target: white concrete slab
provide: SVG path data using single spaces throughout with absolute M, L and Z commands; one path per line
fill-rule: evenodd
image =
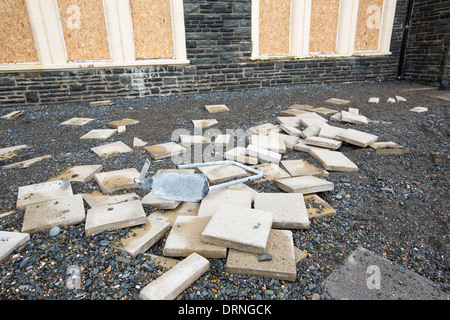
M 338 151 L 324 150 L 311 150 L 310 155 L 322 163 L 323 167 L 327 170 L 332 171 L 351 172 L 355 172 L 359 171 L 358 166 L 354 163 L 347 157 L 343 153 Z
M 331 139 L 335 139 L 337 134 L 341 134 L 341 133 L 345 132 L 346 129 L 345 128 L 341 128 L 327 124 L 324 124 L 321 128 L 320 132 L 319 133 L 319 137 L 321 137 Z
M 70 182 L 67 180 L 57 180 L 59 181 L 54 181 L 35 184 L 24 186 L 18 187 L 17 206 L 17 211 L 25 211 L 26 206 L 50 200 L 53 200 L 73 195 L 73 194 Z
M 139 172 L 134 168 L 129 168 L 125 169 L 121 169 L 107 172 L 97 173 L 94 178 L 104 194 L 112 193 L 112 192 L 125 189 L 135 188 L 139 188 L 139 186 L 134 180 L 139 177 Z
M 390 141 L 386 142 L 375 142 L 369 145 L 369 147 L 376 151 L 375 152 L 375 153 L 380 154 L 404 154 L 409 153 L 410 150 L 394 142 Z
M 218 113 L 230 111 L 230 110 L 226 105 L 222 104 L 217 104 L 219 105 L 206 105 L 205 108 L 209 113 Z
M 368 118 L 360 114 L 357 114 L 350 112 L 342 110 L 341 113 L 341 121 L 350 123 L 355 124 L 361 124 L 365 125 L 368 124 Z
M 111 229 L 118 229 L 130 227 L 147 223 L 147 219 L 146 214 L 139 200 L 134 200 L 115 204 L 93 207 L 87 211 L 85 226 L 85 232 L 86 236 L 90 236 L 99 231 L 105 231 Z
M 277 164 L 280 162 L 282 155 L 278 153 L 252 145 L 250 143 L 246 149 L 246 154 L 250 156 L 258 158 L 262 162 L 269 162 Z
M 168 210 L 169 209 L 174 209 L 178 207 L 181 203 L 180 201 L 159 199 L 155 196 L 153 192 L 151 192 L 144 196 L 141 200 L 141 204 L 144 205 L 148 205 L 154 207 L 152 208 Z
M 49 181 L 61 180 L 63 179 L 68 180 L 72 182 L 77 182 L 86 183 L 93 179 L 96 174 L 102 171 L 103 168 L 102 165 L 82 165 L 80 166 L 75 166 L 66 170 L 59 175 L 50 179 Z
M 227 204 L 232 203 L 233 205 L 245 208 L 251 208 L 254 194 L 245 190 L 218 189 L 210 192 L 202 199 L 198 212 L 197 216 L 207 216 L 211 217 L 222 204 Z
M 227 254 L 227 248 L 222 246 L 218 246 L 206 243 L 201 240 L 202 233 L 212 217 L 186 216 L 178 216 L 166 240 L 163 251 L 163 256 L 174 257 L 186 257 L 193 253 L 196 253 L 206 258 L 226 258 Z
M 155 211 L 157 212 L 153 212 L 148 216 L 154 219 L 164 221 L 168 223 L 172 226 L 178 216 L 197 216 L 200 207 L 200 203 L 187 202 L 183 202 L 175 209 L 170 209 L 163 212 Z
M 81 126 L 85 125 L 90 122 L 94 120 L 93 118 L 85 118 L 76 117 L 69 119 L 61 123 L 60 124 L 60 125 L 75 126 Z
M 154 160 L 157 160 L 170 157 L 177 155 L 183 154 L 186 152 L 186 148 L 183 147 L 174 142 L 169 142 L 167 143 L 159 144 L 146 147 L 145 148 L 146 151 L 151 155 Z
M 204 273 L 209 269 L 209 261 L 205 258 L 195 253 L 193 253 L 166 272 L 161 276 L 151 282 L 140 291 L 139 298 L 141 300 L 173 300 L 195 281 Z
M 215 119 L 200 119 L 198 120 L 192 120 L 192 122 L 194 126 L 194 128 L 203 129 L 209 128 L 213 126 L 218 124 L 218 121 Z
M 272 228 L 275 229 L 310 229 L 310 223 L 307 212 L 303 194 L 299 193 L 259 193 L 255 195 L 254 209 L 268 211 L 274 213 Z
M 280 127 L 271 123 L 265 123 L 260 125 L 252 127 L 249 128 L 250 131 L 258 135 L 266 135 L 270 133 L 271 132 L 280 132 Z
M 241 178 L 247 175 L 247 171 L 237 166 L 230 164 L 232 165 L 216 165 L 201 167 L 197 168 L 208 178 L 209 183 L 216 183 L 237 178 Z
M 256 147 L 265 149 L 274 152 L 282 154 L 286 153 L 286 147 L 284 141 L 279 136 L 275 136 L 270 134 L 268 135 L 252 135 L 250 138 L 250 144 L 256 146 Z
M 332 182 L 319 178 L 312 176 L 303 176 L 299 177 L 286 178 L 275 180 L 276 185 L 282 190 L 286 192 L 293 193 L 297 193 L 308 194 L 322 192 L 330 191 L 334 189 L 334 185 Z
M 138 120 L 131 119 L 125 118 L 127 119 L 115 120 L 117 121 L 108 122 L 107 124 L 110 128 L 117 129 L 120 127 L 125 126 L 130 126 L 136 124 L 140 123 L 139 122 Z
M 235 249 L 258 254 L 264 253 L 266 248 L 267 243 L 273 220 L 273 212 L 263 211 L 235 206 L 228 204 L 222 204 L 214 214 L 202 233 L 201 238 L 204 242 Z
M 91 152 L 92 151 L 99 156 L 103 158 L 108 158 L 123 153 L 131 152 L 133 151 L 131 148 L 121 141 L 116 141 L 118 142 L 114 142 L 106 144 L 91 148 Z
M 314 136 L 316 137 L 310 137 L 305 139 L 306 144 L 320 147 L 335 150 L 339 149 L 342 145 L 342 141 L 321 137 Z
M 89 194 L 83 194 L 83 198 L 86 203 L 92 208 L 96 206 L 100 206 L 119 203 L 129 201 L 136 200 L 140 200 L 139 196 L 135 193 L 129 193 L 117 195 L 109 196 L 110 195 L 105 195 L 97 191 L 95 191 Z
M 138 147 L 143 147 L 147 145 L 148 143 L 137 137 L 134 137 L 133 140 L 133 148 Z
M 108 139 L 117 133 L 117 129 L 93 129 L 84 135 L 79 138 L 82 139 L 91 139 L 106 140 Z
M 22 227 L 22 232 L 33 234 L 41 230 L 47 230 L 57 226 L 59 227 L 79 224 L 84 222 L 86 217 L 84 206 L 83 198 L 81 194 L 75 195 L 30 205 L 26 206 Z
M 305 176 L 309 176 L 326 177 L 330 175 L 326 170 L 317 167 L 311 164 L 306 160 L 285 160 L 281 161 L 282 165 L 292 177 Z
M 321 127 L 317 124 L 314 123 L 314 124 L 309 125 L 307 128 L 302 131 L 301 136 L 301 137 L 305 139 L 310 137 L 317 136 L 318 136 L 321 130 Z
M 180 143 L 183 147 L 187 147 L 191 146 L 195 144 L 207 144 L 211 143 L 210 139 L 200 135 L 180 135 Z
M 16 232 L 10 231 L 0 231 L 0 263 L 3 263 L 11 254 L 11 253 L 29 240 L 30 240 L 30 235 L 27 233 Z
M 224 158 L 228 160 L 232 160 L 240 163 L 252 165 L 257 164 L 259 163 L 259 159 L 257 157 L 253 157 L 246 154 L 246 148 L 242 147 L 236 147 L 234 148 L 229 150 L 224 153 Z
M 272 163 L 262 163 L 264 164 L 259 164 L 251 167 L 259 171 L 263 174 L 263 178 L 256 180 L 252 182 L 256 183 L 262 182 L 268 180 L 272 181 L 278 179 L 290 177 L 290 174 L 285 171 L 279 167 L 279 165 Z
M 372 144 L 378 140 L 378 136 L 365 132 L 357 130 L 352 129 L 348 129 L 344 132 L 336 135 L 336 139 L 347 142 L 347 143 L 358 146 L 364 148 Z

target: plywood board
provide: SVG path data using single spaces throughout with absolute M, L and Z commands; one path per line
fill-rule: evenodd
M 167 58 L 174 57 L 174 51 L 172 25 L 170 2 L 166 0 L 130 0 L 136 55 L 136 59 L 161 58 Z
M 355 51 L 374 51 L 378 50 L 378 45 L 379 41 L 382 17 L 383 8 L 384 0 L 360 0 L 359 2 L 357 24 L 356 30 L 355 47 Z
M 26 5 L 24 0 L 4 0 L 0 2 L 0 63 L 13 63 L 38 62 L 39 60 L 29 19 Z
M 290 0 L 260 0 L 259 25 L 260 26 L 259 33 L 259 54 L 288 54 L 290 50 L 290 7 L 291 9 Z
M 67 55 L 69 61 L 90 60 L 107 60 L 111 58 L 110 54 L 106 24 L 102 0 L 93 0 L 89 1 L 77 0 L 57 0 Z
M 311 15 L 310 38 L 310 52 L 316 52 L 320 53 L 331 52 L 336 52 L 336 43 L 338 27 L 339 17 L 340 0 L 312 0 L 311 5 Z

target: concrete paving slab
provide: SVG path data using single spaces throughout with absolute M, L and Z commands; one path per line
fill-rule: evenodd
M 209 128 L 213 126 L 218 124 L 218 121 L 215 119 L 201 119 L 199 120 L 192 120 L 192 122 L 194 126 L 194 128 L 203 129 Z
M 320 115 L 325 116 L 329 114 L 338 112 L 339 111 L 332 109 L 323 107 L 319 107 L 317 108 L 309 109 L 309 111 L 317 113 Z
M 219 105 L 206 105 L 205 108 L 209 113 L 218 113 L 230 111 L 230 110 L 226 105 L 222 104 L 217 104 Z
M 363 148 L 367 147 L 372 144 L 378 140 L 378 136 L 365 132 L 358 130 L 350 129 L 348 129 L 344 132 L 336 135 L 336 139 L 347 142 L 347 143 L 358 146 Z
M 144 225 L 131 228 L 130 231 L 125 238 L 121 239 L 120 241 L 122 245 L 120 249 L 129 253 L 131 256 L 135 257 L 139 254 L 143 254 L 144 253 L 155 244 L 168 233 L 171 227 L 169 223 L 163 221 L 152 219 L 151 217 L 147 217 L 147 221 Z
M 65 197 L 74 195 L 73 194 L 70 182 L 67 180 L 59 180 L 57 181 L 53 181 L 35 184 L 24 186 L 18 187 L 17 206 L 17 210 L 21 212 L 25 210 L 26 206 L 50 200 L 54 200 Z
M 293 116 L 287 116 L 283 117 L 277 117 L 277 120 L 281 128 L 281 125 L 286 125 L 292 127 L 296 127 L 300 125 L 299 120 L 297 117 Z
M 341 152 L 329 150 L 311 150 L 310 155 L 322 163 L 323 167 L 327 170 L 332 171 L 351 172 L 355 172 L 359 171 L 359 167 Z
M 16 232 L 10 231 L 0 231 L 0 263 L 3 263 L 11 254 L 15 250 L 25 243 L 30 240 L 30 235 L 27 233 Z
M 159 211 L 151 213 L 150 216 L 152 219 L 156 219 L 167 222 L 172 226 L 178 216 L 197 216 L 200 208 L 200 203 L 183 202 L 175 209 L 170 209 L 163 212 L 159 212 Z
M 276 153 L 280 153 L 282 154 L 286 153 L 286 147 L 284 141 L 279 136 L 275 136 L 271 135 L 272 133 L 268 135 L 252 135 L 250 138 L 250 144 L 251 144 L 259 148 L 265 149 Z
M 117 129 L 93 129 L 84 135 L 79 138 L 82 139 L 91 139 L 106 140 L 113 136 L 113 135 L 117 133 Z
M 86 203 L 92 208 L 96 206 L 99 206 L 119 203 L 129 201 L 135 200 L 139 200 L 141 198 L 135 193 L 129 193 L 117 195 L 109 196 L 110 195 L 105 195 L 97 191 L 87 194 L 83 194 L 83 198 Z
M 227 147 L 230 142 L 231 138 L 231 135 L 229 134 L 220 134 L 222 135 L 217 135 L 214 140 L 214 145 L 225 148 L 226 147 Z
M 32 165 L 40 162 L 47 159 L 52 158 L 52 155 L 45 155 L 47 156 L 43 156 L 30 159 L 23 161 L 18 162 L 7 165 L 2 166 L 2 168 L 9 169 L 22 169 L 30 167 Z
M 299 177 L 286 178 L 275 180 L 276 185 L 282 190 L 289 193 L 297 193 L 308 194 L 322 192 L 330 191 L 334 189 L 334 185 L 332 182 L 319 178 L 312 176 L 303 176 Z
M 267 180 L 272 181 L 278 179 L 291 177 L 290 174 L 285 171 L 276 164 L 274 163 L 265 163 L 261 164 L 252 166 L 251 167 L 259 171 L 263 174 L 263 178 L 255 180 L 252 182 L 257 183 L 262 182 Z
M 111 105 L 111 101 L 109 100 L 104 100 L 100 101 L 96 101 L 90 102 L 89 106 L 91 107 L 95 107 L 106 106 Z
M 139 298 L 141 300 L 173 300 L 194 282 L 204 273 L 209 269 L 209 260 L 198 254 L 194 253 L 181 261 L 161 276 L 151 282 L 140 291 Z
M 75 166 L 66 170 L 59 175 L 50 179 L 49 181 L 61 180 L 64 179 L 69 181 L 74 182 L 86 183 L 93 179 L 96 174 L 102 171 L 103 167 L 102 165 L 83 165 L 79 166 Z
M 408 100 L 404 98 L 404 97 L 396 95 L 395 97 L 397 102 L 405 102 Z
M 294 250 L 295 258 L 296 263 L 297 263 L 306 258 L 308 254 L 304 251 L 294 246 Z
M 360 124 L 364 125 L 368 124 L 368 120 L 365 116 L 342 110 L 341 113 L 341 121 L 350 123 L 355 124 Z
M 345 132 L 346 129 L 345 128 L 341 128 L 327 124 L 323 124 L 323 126 L 322 126 L 318 136 L 321 137 L 331 139 L 336 139 L 336 135 Z
M 318 136 L 321 130 L 321 127 L 317 124 L 314 123 L 314 124 L 309 125 L 307 128 L 302 131 L 301 136 L 301 137 L 305 139 L 310 137 L 317 136 Z
M 449 300 L 450 295 L 437 288 L 437 285 L 430 280 L 410 270 L 395 264 L 388 260 L 362 247 L 358 247 L 355 251 L 353 251 L 342 265 L 325 279 L 324 284 L 325 293 L 333 300 L 444 300 Z
M 339 149 L 342 145 L 342 141 L 321 137 L 319 137 L 313 136 L 315 137 L 310 137 L 305 139 L 306 144 L 320 147 L 328 149 L 336 150 Z
M 281 124 L 280 127 L 281 130 L 285 132 L 289 135 L 297 137 L 301 137 L 302 133 L 303 132 L 299 129 L 295 127 L 283 124 Z
M 314 108 L 314 106 L 305 104 L 295 104 L 289 107 L 290 109 L 305 110 L 309 110 L 313 108 Z
M 224 158 L 228 160 L 232 160 L 243 164 L 247 164 L 251 165 L 259 163 L 259 159 L 257 157 L 253 157 L 246 154 L 246 148 L 242 147 L 236 147 L 234 148 L 229 150 L 224 153 Z
M 274 214 L 271 212 L 241 207 L 228 204 L 221 204 L 212 217 L 202 233 L 201 238 L 204 242 L 217 245 L 257 254 L 261 254 L 265 252 L 266 247 L 272 224 Z
M 332 98 L 325 101 L 325 102 L 338 105 L 344 105 L 350 103 L 350 101 L 344 99 Z
M 369 145 L 369 147 L 373 149 L 377 154 L 405 154 L 410 152 L 410 150 L 394 142 L 390 141 L 386 142 L 375 142 Z
M 76 117 L 69 119 L 61 123 L 60 124 L 60 125 L 75 126 L 81 126 L 85 125 L 90 122 L 94 120 L 93 118 L 85 118 Z
M 308 153 L 310 153 L 310 151 L 316 149 L 323 150 L 327 150 L 327 149 L 310 145 L 306 144 L 305 140 L 300 138 L 294 147 L 294 150 L 297 151 Z
M 274 213 L 272 228 L 275 229 L 310 229 L 310 223 L 303 195 L 299 193 L 259 193 L 255 195 L 254 209 L 268 211 Z
M 189 147 L 195 144 L 207 144 L 212 143 L 209 139 L 203 136 L 199 135 L 180 135 L 180 144 L 184 147 Z
M 428 108 L 424 107 L 416 107 L 414 108 L 413 108 L 409 110 L 410 112 L 419 113 L 423 113 L 428 111 Z
M 198 216 L 207 216 L 211 217 L 222 204 L 233 203 L 233 205 L 245 208 L 252 208 L 253 196 L 254 196 L 250 191 L 244 190 L 219 189 L 209 192 L 202 200 L 198 212 Z
M 269 162 L 277 164 L 280 162 L 282 155 L 278 153 L 262 148 L 250 144 L 246 149 L 246 154 L 250 156 L 258 158 L 262 162 Z
M 9 113 L 2 116 L 1 118 L 7 120 L 13 120 L 17 118 L 23 114 L 23 110 L 16 110 L 18 111 L 13 111 Z
M 143 255 L 146 259 L 151 261 L 157 265 L 162 267 L 166 269 L 169 269 L 173 267 L 179 263 L 180 261 L 179 259 L 169 258 L 157 255 L 146 253 L 143 254 Z
M 294 146 L 297 142 L 299 139 L 299 137 L 294 136 L 282 133 L 275 133 L 273 132 L 268 135 L 269 137 L 271 136 L 279 138 L 281 138 L 284 143 L 286 151 L 292 151 Z
M 247 185 L 243 183 L 239 183 L 241 184 L 236 184 L 222 189 L 225 190 L 232 190 L 247 191 L 251 193 L 252 203 L 254 202 L 255 197 L 256 193 L 258 193 L 257 191 Z
M 266 135 L 270 133 L 271 132 L 280 132 L 280 127 L 271 123 L 266 123 L 257 126 L 251 127 L 248 129 L 252 132 L 258 135 Z
M 174 209 L 178 207 L 181 203 L 181 201 L 169 200 L 160 199 L 155 196 L 153 192 L 151 192 L 144 196 L 141 200 L 141 204 L 144 205 L 148 205 L 154 207 L 152 208 L 168 210 L 169 209 Z
M 145 147 L 148 143 L 137 137 L 134 137 L 133 140 L 133 148 L 138 147 Z
M 297 276 L 296 269 L 296 262 L 292 234 L 291 230 L 271 230 L 265 252 L 271 255 L 272 259 L 268 261 L 259 261 L 259 255 L 232 249 L 229 250 L 226 265 L 226 272 L 233 274 L 256 275 L 276 279 L 290 281 L 295 281 Z
M 30 205 L 26 206 L 22 227 L 22 232 L 33 234 L 41 230 L 47 230 L 57 226 L 59 227 L 79 224 L 84 222 L 86 217 L 84 206 L 83 198 L 81 194 L 74 195 Z
M 283 116 L 290 116 L 294 117 L 302 114 L 308 111 L 302 110 L 291 108 L 288 109 L 280 111 L 280 114 Z
M 369 97 L 368 103 L 373 104 L 378 104 L 380 100 L 378 97 L 371 97 L 370 99 Z
M 163 256 L 174 257 L 186 257 L 193 253 L 196 253 L 206 258 L 226 258 L 227 254 L 227 248 L 222 246 L 218 246 L 206 243 L 201 240 L 202 233 L 211 218 L 207 216 L 202 217 L 196 216 L 178 216 L 166 240 L 163 251 Z
M 125 169 L 121 169 L 107 172 L 97 173 L 94 178 L 104 194 L 112 193 L 112 192 L 125 189 L 135 188 L 139 188 L 139 186 L 134 180 L 139 177 L 139 172 L 134 168 L 129 168 Z
M 146 214 L 139 200 L 135 200 L 133 201 L 123 202 L 115 204 L 93 207 L 87 211 L 85 225 L 85 232 L 86 236 L 90 236 L 99 231 L 105 231 L 111 229 L 118 229 L 130 227 L 147 223 L 147 219 Z
M 359 115 L 359 109 L 357 108 L 348 108 L 347 111 L 354 114 Z
M 330 174 L 326 170 L 317 167 L 311 164 L 306 160 L 284 160 L 280 162 L 283 166 L 292 177 L 305 176 L 327 177 Z
M 206 176 L 209 183 L 216 183 L 236 178 L 240 178 L 246 176 L 247 176 L 247 171 L 237 166 L 233 165 L 213 165 L 211 166 L 199 167 L 198 169 Z
M 108 158 L 123 153 L 131 152 L 133 151 L 131 148 L 121 141 L 116 141 L 118 142 L 114 142 L 95 147 L 91 148 L 91 152 L 92 151 L 99 156 L 103 158 Z
M 170 142 L 166 143 L 160 144 L 149 146 L 150 147 L 145 147 L 145 150 L 151 155 L 154 160 L 157 160 L 174 156 L 186 153 L 186 148 L 185 148 L 174 142 Z
M 26 145 L 17 145 L 17 146 L 2 148 L 0 150 L 0 161 L 4 160 L 17 156 L 17 151 L 18 151 L 24 148 L 28 148 L 28 146 Z
M 336 210 L 316 194 L 310 194 L 308 195 L 304 195 L 305 203 L 308 215 L 308 216 L 310 220 L 315 217 L 332 216 L 336 215 Z
M 118 129 L 119 127 L 126 126 L 130 126 L 136 124 L 140 123 L 139 122 L 138 120 L 130 119 L 126 118 L 128 119 L 123 119 L 115 121 L 109 122 L 108 121 L 107 126 L 114 129 Z

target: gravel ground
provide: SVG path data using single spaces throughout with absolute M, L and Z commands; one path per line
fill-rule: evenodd
M 275 123 L 281 111 L 294 104 L 308 104 L 341 110 L 351 107 L 358 108 L 362 114 L 375 121 L 365 126 L 339 123 L 332 124 L 345 128 L 353 128 L 379 135 L 379 141 L 394 141 L 411 150 L 407 155 L 380 155 L 368 148 L 364 149 L 345 144 L 340 150 L 360 167 L 357 173 L 330 172 L 329 180 L 335 183 L 335 190 L 318 194 L 337 210 L 337 215 L 312 219 L 310 230 L 293 230 L 295 246 L 307 252 L 307 257 L 297 264 L 297 280 L 293 282 L 260 277 L 229 274 L 225 271 L 225 259 L 210 259 L 210 269 L 180 295 L 178 299 L 220 300 L 225 299 L 328 299 L 321 284 L 329 274 L 339 267 L 352 251 L 362 246 L 439 284 L 442 290 L 449 290 L 448 232 L 449 166 L 449 148 L 448 101 L 430 97 L 442 93 L 404 82 L 304 86 L 235 92 L 223 92 L 174 96 L 115 100 L 111 106 L 89 107 L 88 103 L 74 103 L 2 108 L 3 115 L 14 110 L 24 110 L 24 114 L 15 120 L 0 120 L 0 148 L 22 144 L 32 147 L 21 151 L 17 157 L 2 161 L 2 165 L 50 154 L 51 158 L 24 169 L 0 169 L 0 213 L 15 210 L 18 187 L 46 181 L 73 165 L 102 164 L 104 171 L 135 167 L 139 171 L 148 155 L 143 148 L 103 160 L 89 149 L 105 142 L 80 140 L 80 136 L 92 129 L 107 128 L 106 122 L 128 118 L 139 120 L 139 124 L 127 127 L 127 133 L 110 137 L 109 142 L 121 140 L 130 146 L 135 136 L 151 144 L 169 142 L 173 131 L 177 129 L 193 130 L 191 119 L 216 118 L 219 123 L 215 128 L 223 132 L 227 129 L 244 129 L 267 122 Z M 166 269 L 156 264 L 146 255 L 131 257 L 116 247 L 115 243 L 129 232 L 129 228 L 101 233 L 87 238 L 82 224 L 63 228 L 57 236 L 50 236 L 48 230 L 35 233 L 28 242 L 15 251 L 0 266 L 0 300 L 37 299 L 52 299 L 135 300 L 144 286 L 164 273 Z M 23 212 L 0 217 L 0 230 L 21 232 Z M 70 265 L 78 265 L 81 269 L 81 287 L 74 291 L 65 286 Z M 73 117 L 88 117 L 96 119 L 82 127 L 60 126 L 61 122 Z M 85 184 L 71 183 L 74 193 L 91 192 L 99 189 L 94 179 Z M 226 104 L 232 109 L 227 113 L 209 115 L 203 107 L 207 104 Z M 273 182 L 267 181 L 259 184 L 247 184 L 258 191 L 281 192 Z M 305 159 L 320 166 L 309 154 L 289 151 L 282 159 Z M 352 102 L 345 106 L 336 106 L 324 102 L 330 98 L 348 99 Z M 164 238 L 146 252 L 162 256 Z M 152 170 L 174 167 L 168 159 L 153 163 Z M 390 105 L 385 100 L 396 95 L 404 96 L 408 101 Z M 430 111 L 420 114 L 409 112 L 415 106 L 427 107 Z M 380 104 L 368 104 L 369 97 L 380 97 Z M 146 207 L 147 214 L 151 214 L 152 208 Z M 434 152 L 442 153 L 438 157 L 432 156 Z M 132 189 L 142 196 L 143 191 Z

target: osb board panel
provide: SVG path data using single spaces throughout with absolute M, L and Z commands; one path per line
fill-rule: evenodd
M 0 63 L 13 63 L 36 62 L 39 60 L 35 45 L 34 39 L 25 2 L 25 0 L 0 0 Z
M 69 61 L 86 60 L 107 60 L 111 58 L 110 54 L 103 4 L 103 0 L 57 0 L 68 59 Z
M 165 58 L 174 57 L 174 51 L 171 14 L 170 5 L 170 1 L 166 0 L 130 0 L 136 55 L 136 59 L 161 58 Z
M 340 0 L 312 0 L 311 5 L 311 15 L 310 38 L 310 52 L 318 52 L 322 53 L 329 52 L 336 52 L 336 42 L 339 18 L 339 12 Z
M 259 54 L 287 54 L 290 50 L 290 18 L 291 0 L 260 0 L 259 27 Z
M 355 43 L 355 51 L 374 51 L 378 50 L 379 41 L 383 7 L 383 0 L 360 0 L 359 3 L 357 23 Z

